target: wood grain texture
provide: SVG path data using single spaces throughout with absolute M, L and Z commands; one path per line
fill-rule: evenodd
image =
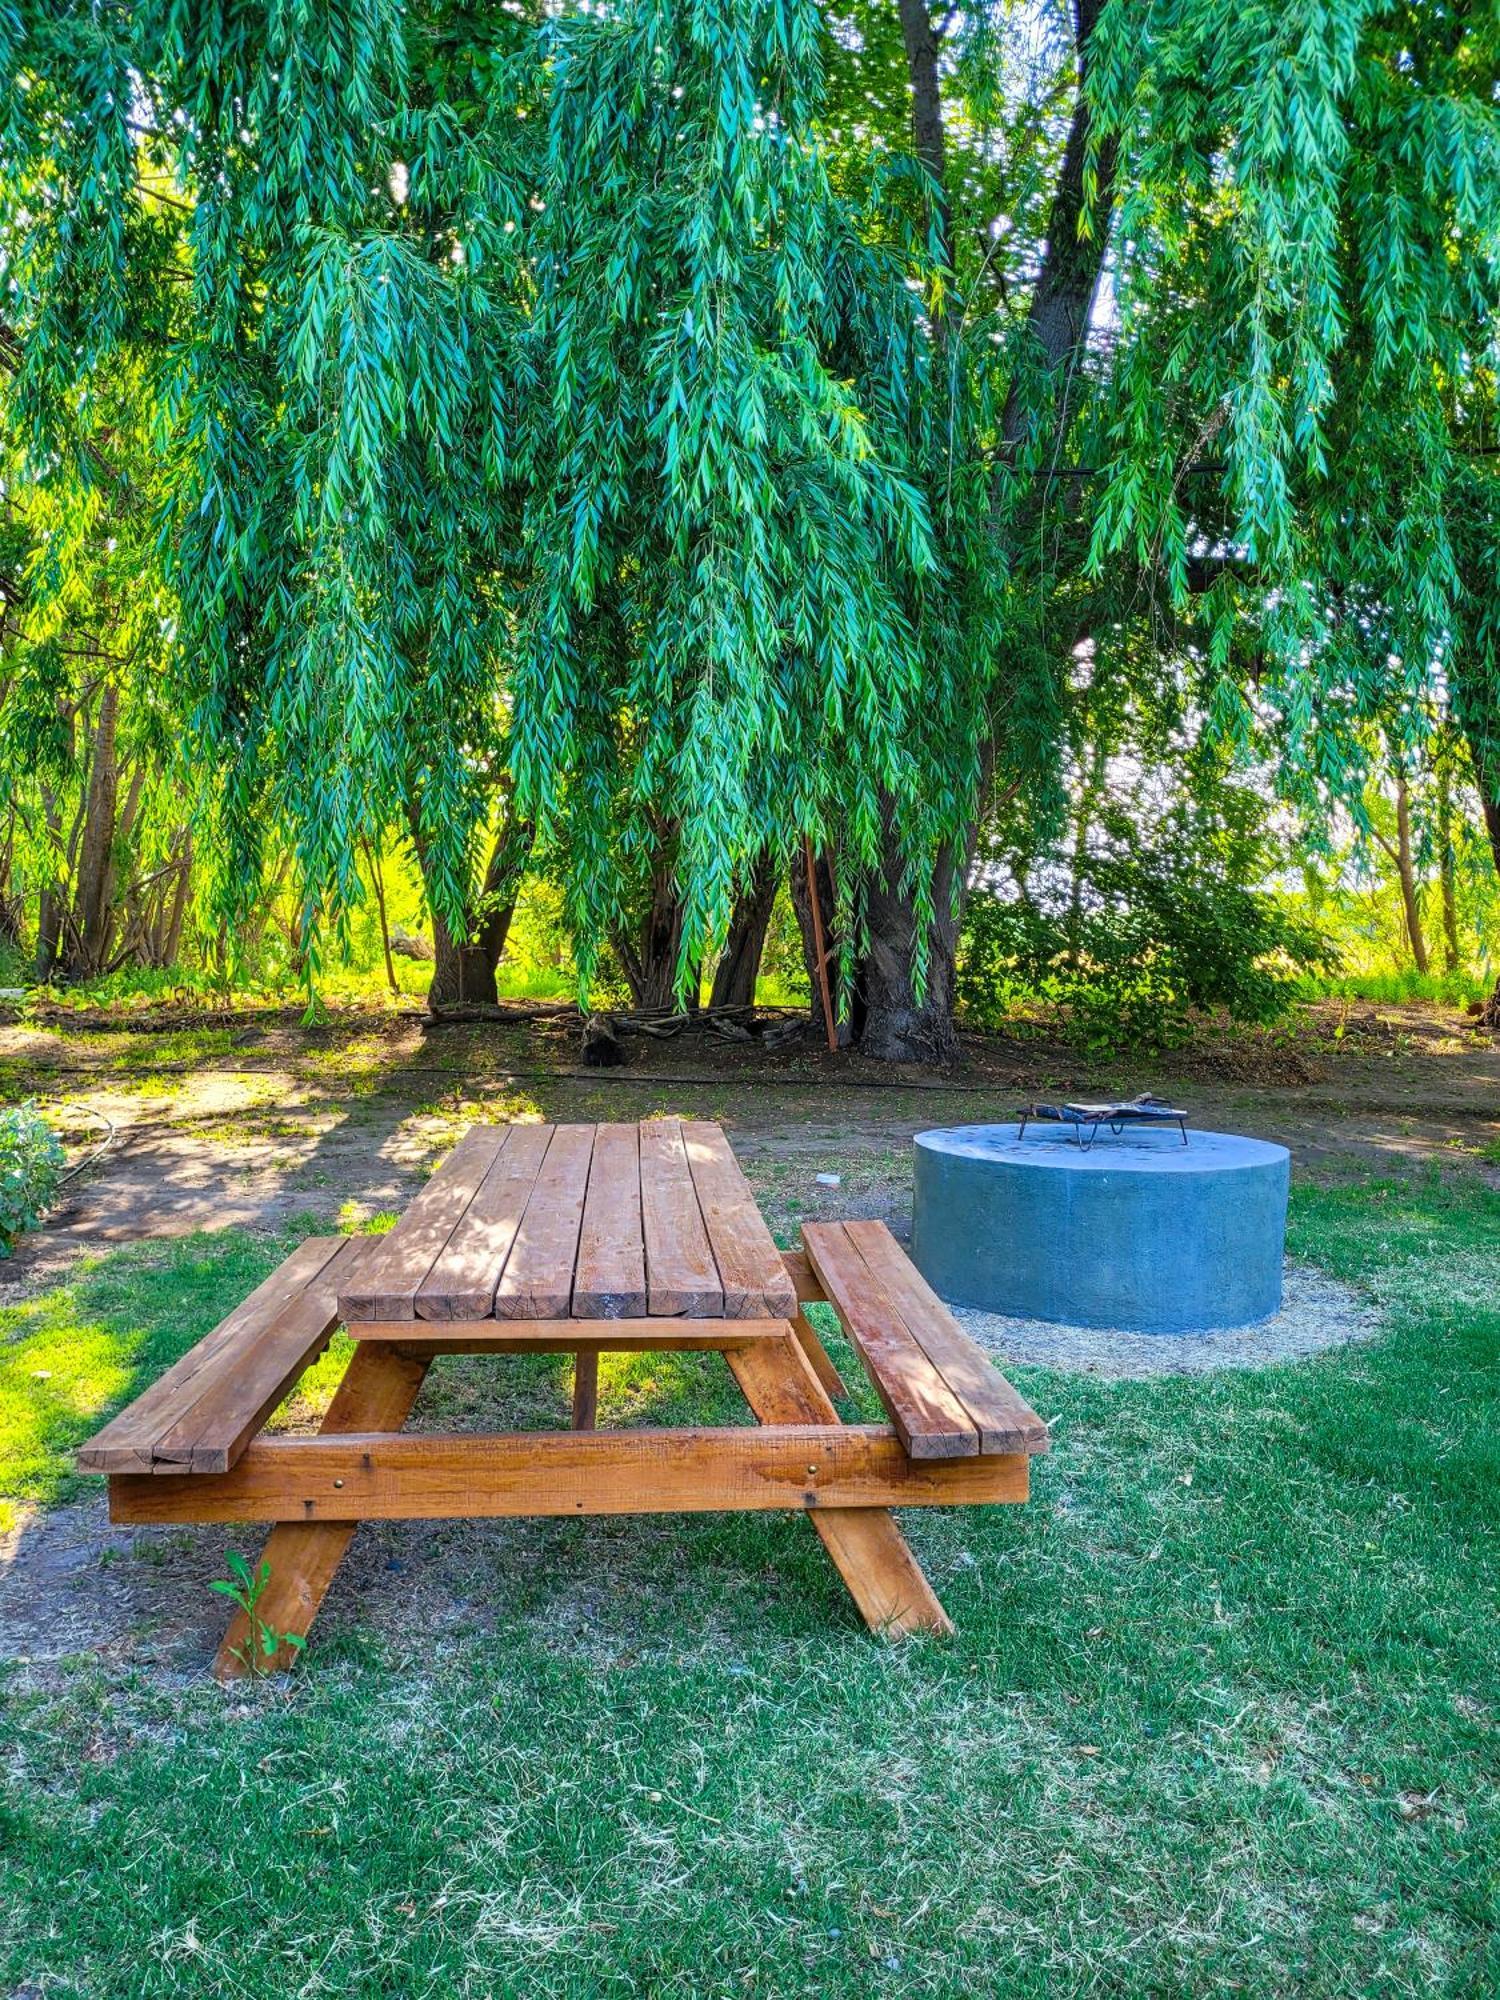
M 599 1351 L 595 1346 L 577 1349 L 575 1360 L 571 1414 L 572 1426 L 576 1431 L 593 1430 L 596 1426 L 598 1399 L 598 1375 Z
M 811 1514 L 814 1528 L 869 1627 L 893 1637 L 917 1630 L 952 1632 L 948 1618 L 890 1512 L 832 1505 Z M 738 1351 L 726 1357 L 751 1409 L 763 1425 L 806 1423 L 837 1424 L 836 1412 L 796 1340 L 789 1338 L 781 1350 L 766 1346 Z M 914 1481 L 935 1481 L 940 1490 L 956 1491 L 971 1467 L 1001 1463 L 976 1458 L 919 1464 L 907 1457 L 908 1473 Z M 893 1491 L 887 1495 L 888 1504 L 909 1504 Z M 1024 1497 L 1007 1481 L 1009 1498 Z
M 256 1609 L 262 1622 L 277 1632 L 305 1639 L 355 1533 L 355 1521 L 321 1521 L 305 1510 L 302 1515 L 261 1516 L 280 1521 L 268 1538 L 261 1559 L 270 1565 L 270 1579 Z M 324 1417 L 320 1437 L 357 1428 L 363 1433 L 399 1431 L 414 1404 L 429 1366 L 427 1357 L 413 1357 L 372 1345 L 357 1349 Z M 213 1672 L 223 1681 L 247 1672 L 244 1655 L 252 1638 L 247 1619 L 235 1611 L 217 1653 Z M 291 1668 L 297 1649 L 284 1645 L 267 1665 L 279 1671 Z
M 341 1291 L 338 1304 L 342 1320 L 407 1320 L 416 1317 L 415 1298 L 433 1265 L 455 1231 L 506 1137 L 506 1126 L 476 1125 L 466 1132 L 428 1183 L 408 1206 L 390 1232 L 376 1241 L 379 1248 L 362 1263 L 357 1284 Z
M 1038 1455 L 1048 1450 L 1050 1441 L 1045 1423 L 962 1328 L 940 1298 L 932 1290 L 882 1222 L 856 1221 L 844 1224 L 845 1235 L 875 1275 L 913 1337 L 962 1404 L 980 1434 L 982 1452 L 1020 1452 Z
M 495 1293 L 551 1142 L 553 1127 L 545 1124 L 504 1127 L 505 1140 L 465 1212 L 415 1294 L 415 1312 L 419 1319 L 462 1320 L 486 1317 L 492 1312 Z
M 874 1386 L 913 1458 L 964 1457 L 980 1452 L 980 1435 L 965 1406 L 914 1339 L 897 1308 L 840 1223 L 805 1225 L 804 1236 L 811 1262 L 844 1327 L 866 1361 Z
M 795 1337 L 822 1388 L 834 1400 L 847 1395 L 847 1387 L 818 1334 L 800 1309 L 791 1319 L 790 1324 Z
M 684 1121 L 680 1129 L 702 1216 L 723 1291 L 725 1315 L 790 1317 L 796 1309 L 795 1287 L 758 1208 L 750 1188 L 721 1128 L 712 1122 Z
M 436 1436 L 376 1433 L 257 1439 L 229 1474 L 181 1482 L 126 1475 L 111 1479 L 111 1518 L 119 1523 L 265 1521 L 348 1525 L 363 1519 L 469 1518 L 719 1511 L 807 1511 L 818 1524 L 829 1510 L 973 1504 L 1025 1498 L 1026 1457 L 917 1465 L 887 1426 L 846 1426 L 836 1423 L 793 1426 Z
M 649 1314 L 665 1316 L 677 1315 L 712 1316 L 724 1312 L 723 1291 L 702 1216 L 678 1118 L 643 1121 L 639 1138 L 642 1203 Z
M 781 1252 L 783 1265 L 793 1285 L 798 1303 L 823 1302 L 825 1295 L 804 1249 L 793 1249 Z
M 497 1320 L 416 1322 L 394 1326 L 388 1322 L 355 1323 L 344 1330 L 356 1341 L 394 1342 L 410 1352 L 451 1353 L 573 1351 L 585 1342 L 601 1352 L 666 1351 L 710 1351 L 742 1346 L 758 1340 L 785 1338 L 789 1322 L 782 1320 L 743 1320 L 676 1318 L 581 1321 L 569 1317 L 543 1320 Z
M 319 1237 L 303 1243 L 210 1333 L 77 1451 L 79 1471 L 165 1473 L 226 1470 L 265 1417 L 325 1345 L 337 1321 L 336 1283 L 369 1238 Z
M 597 1129 L 590 1167 L 577 1255 L 572 1303 L 573 1316 L 586 1319 L 615 1319 L 645 1315 L 648 1307 L 642 1216 L 638 1126 L 632 1124 L 601 1124 Z
M 552 1318 L 570 1314 L 574 1269 L 596 1127 L 585 1124 L 559 1124 L 555 1128 L 495 1293 L 494 1313 L 497 1320 Z

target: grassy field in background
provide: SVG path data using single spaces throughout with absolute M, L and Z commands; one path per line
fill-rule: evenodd
M 494 1525 L 480 1535 L 482 1574 L 440 1632 L 329 1627 L 290 1686 L 226 1694 L 204 1677 L 80 1658 L 46 1670 L 0 1665 L 0 1994 L 519 1996 L 1263 1994 L 1492 1994 L 1500 1987 L 1497 1517 L 1500 1513 L 1500 1196 L 1438 1181 L 1298 1191 L 1293 1252 L 1371 1288 L 1387 1321 L 1378 1341 L 1293 1368 L 1118 1384 L 1029 1370 L 1016 1375 L 1057 1433 L 1028 1508 L 908 1516 L 909 1531 L 959 1629 L 953 1641 L 890 1648 L 864 1634 L 805 1521 L 774 1516 Z M 0 1492 L 28 1505 L 70 1498 L 69 1447 L 207 1327 L 279 1252 L 242 1236 L 120 1251 L 0 1318 Z M 730 1419 L 734 1403 L 711 1357 L 621 1357 L 605 1383 L 604 1420 Z M 552 1421 L 566 1383 L 543 1362 L 510 1372 L 506 1421 Z M 452 1421 L 471 1421 L 489 1375 L 461 1363 L 437 1392 Z

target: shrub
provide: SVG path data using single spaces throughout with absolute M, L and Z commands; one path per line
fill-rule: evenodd
M 968 1014 L 982 1024 L 997 1024 L 1015 999 L 1040 998 L 1065 1010 L 1088 1047 L 1166 1046 L 1186 1038 L 1194 1016 L 1221 1009 L 1238 1021 L 1264 1025 L 1284 1013 L 1306 975 L 1330 972 L 1335 957 L 1327 940 L 1273 891 L 1251 885 L 1269 875 L 1276 856 L 1264 833 L 1264 806 L 1250 794 L 1223 786 L 1208 811 L 1187 800 L 1162 817 L 1149 843 L 1119 814 L 1105 814 L 1098 848 L 1086 855 L 1077 903 L 1012 901 L 978 890 L 967 906 L 958 967 L 958 994 Z
M 22 1230 L 35 1226 L 56 1191 L 64 1162 L 63 1148 L 32 1102 L 0 1111 L 0 1257 L 9 1256 Z

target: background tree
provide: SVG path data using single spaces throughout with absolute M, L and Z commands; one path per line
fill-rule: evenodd
M 1362 796 L 1375 742 L 1415 775 L 1451 708 L 1499 827 L 1492 630 L 1497 27 L 1492 16 L 1347 0 L 1222 12 L 1200 0 L 969 1 L 932 14 L 916 0 L 615 0 L 603 7 L 473 9 L 435 0 L 223 11 L 180 0 L 98 11 L 23 2 L 0 11 L 14 89 L 0 111 L 6 446 L 5 762 L 27 793 L 6 853 L 57 855 L 85 970 L 135 936 L 113 823 L 134 783 L 101 749 L 162 744 L 133 811 L 194 834 L 193 877 L 232 939 L 285 860 L 295 954 L 314 978 L 348 940 L 374 853 L 406 850 L 433 911 L 438 999 L 489 999 L 521 871 L 556 882 L 584 985 L 613 944 L 641 995 L 686 994 L 733 937 L 726 986 L 745 991 L 769 881 L 814 855 L 847 1036 L 879 1057 L 951 1054 L 958 935 L 981 830 L 1004 804 L 1041 855 L 1089 791 L 1068 793 L 1081 714 L 1094 752 L 1154 681 L 1220 757 L 1271 759 L 1282 793 L 1309 819 Z M 115 657 L 109 675 L 70 676 L 88 606 Z M 101 956 L 100 884 L 109 878 L 115 936 Z

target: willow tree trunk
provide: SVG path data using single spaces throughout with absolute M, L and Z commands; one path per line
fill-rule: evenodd
M 1413 853 L 1409 792 L 1405 776 L 1398 776 L 1396 785 L 1397 827 L 1396 857 L 1405 928 L 1415 969 L 1423 977 L 1429 972 L 1430 960 L 1422 920 L 1419 889 L 1416 878 Z
M 866 880 L 863 913 L 868 942 L 859 962 L 853 1010 L 855 1037 L 862 1052 L 880 1060 L 945 1064 L 957 1056 L 958 1039 L 954 1016 L 956 989 L 956 957 L 961 909 L 954 909 L 955 871 L 961 867 L 967 875 L 968 858 L 947 850 L 939 857 L 932 884 L 934 915 L 926 930 L 925 978 L 918 962 L 919 918 L 913 898 L 901 884 L 880 876 Z
M 81 980 L 99 976 L 106 967 L 113 924 L 112 887 L 112 858 L 115 838 L 119 774 L 117 743 L 118 691 L 113 681 L 104 683 L 94 730 L 71 935 L 63 965 L 68 979 Z
M 683 911 L 671 862 L 663 858 L 652 875 L 649 900 L 635 932 L 617 931 L 614 942 L 635 1007 L 643 1012 L 668 1012 L 676 1007 L 683 922 Z
M 59 958 L 65 902 L 60 878 L 61 820 L 56 797 L 43 784 L 41 791 L 48 844 L 57 873 L 42 887 L 39 895 L 37 944 L 34 965 L 35 979 L 44 985 L 50 982 Z
M 1114 141 L 1099 144 L 1092 130 L 1089 89 L 1090 43 L 1105 0 L 1075 0 L 1071 18 L 1079 81 L 1049 208 L 1046 246 L 1027 308 L 1025 334 L 1029 366 L 1018 370 L 1000 421 L 1002 472 L 996 479 L 993 521 L 996 538 L 1005 533 L 1003 490 L 1016 455 L 1041 438 L 1057 460 L 1067 433 L 1069 394 L 1084 352 L 1109 242 L 1115 171 Z M 972 825 L 955 846 L 937 858 L 934 920 L 921 941 L 914 899 L 901 887 L 902 869 L 893 832 L 882 865 L 862 887 L 870 948 L 857 973 L 854 1036 L 862 1050 L 887 1060 L 948 1061 L 958 1046 L 953 1014 L 958 927 L 954 904 L 966 886 L 979 833 Z M 946 234 L 950 207 L 943 128 L 941 31 L 920 0 L 900 0 L 899 9 L 911 96 L 914 143 L 939 197 L 938 225 Z M 986 747 L 976 802 L 982 813 L 995 754 L 993 742 Z M 927 976 L 919 991 L 918 968 L 925 957 Z
M 496 973 L 508 936 L 523 875 L 535 837 L 532 823 L 508 819 L 493 843 L 477 896 L 465 911 L 462 927 L 455 930 L 446 919 L 435 898 L 429 895 L 434 931 L 435 960 L 426 1003 L 432 1013 L 463 1005 L 497 1005 Z M 424 847 L 413 818 L 413 838 L 420 864 Z
M 1445 758 L 1439 769 L 1437 804 L 1438 815 L 1439 875 L 1445 971 L 1450 974 L 1458 972 L 1461 962 L 1457 901 L 1456 869 L 1450 768 Z
M 778 886 L 778 876 L 774 863 L 765 860 L 737 900 L 724 950 L 715 971 L 709 1004 L 714 1008 L 749 1007 L 754 1003 L 757 980 Z

